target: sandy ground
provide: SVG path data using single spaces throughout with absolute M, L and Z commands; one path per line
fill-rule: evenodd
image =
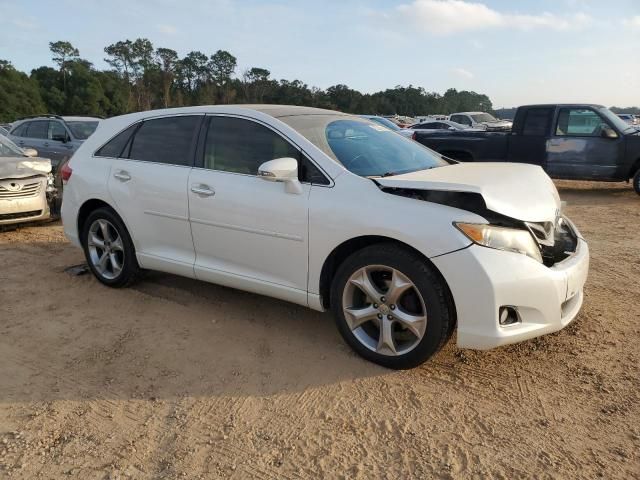
M 183 478 L 286 479 L 315 478 L 559 478 L 640 479 L 640 198 L 626 185 L 558 183 L 569 213 L 590 242 L 593 260 L 584 309 L 573 324 L 557 334 L 488 352 L 461 351 L 451 343 L 425 366 L 406 372 L 389 371 L 361 360 L 342 343 L 330 316 L 263 297 L 154 272 L 129 290 L 109 290 L 88 275 L 71 277 L 64 268 L 84 261 L 80 251 L 67 244 L 58 223 L 0 232 L 0 478 L 161 479 Z

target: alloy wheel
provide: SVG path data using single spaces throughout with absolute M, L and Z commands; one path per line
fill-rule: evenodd
M 108 280 L 112 280 L 118 277 L 122 271 L 124 264 L 124 257 L 125 255 L 123 242 L 119 233 L 112 223 L 105 219 L 101 218 L 94 221 L 89 228 L 87 246 L 91 263 L 95 270 L 104 278 Z
M 427 323 L 427 312 L 422 296 L 413 282 L 399 270 L 384 265 L 371 265 L 356 270 L 348 279 L 343 292 L 342 305 L 344 316 L 348 326 L 355 338 L 367 348 L 379 354 L 390 356 L 396 356 L 406 354 L 415 348 L 425 335 Z

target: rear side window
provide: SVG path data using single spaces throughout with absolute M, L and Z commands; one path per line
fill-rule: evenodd
M 546 136 L 550 130 L 551 120 L 553 113 L 553 108 L 531 108 L 527 110 L 525 117 L 523 130 L 522 134 L 526 136 Z
M 28 126 L 30 122 L 26 122 L 16 127 L 11 133 L 13 135 L 22 137 L 26 137 L 26 134 Z
M 144 121 L 137 131 L 132 141 L 130 152 L 128 158 L 138 160 L 167 164 L 187 166 L 191 164 L 191 151 L 193 140 L 202 117 L 198 116 L 176 116 Z
M 134 131 L 138 128 L 139 124 L 134 124 L 117 135 L 98 150 L 94 156 L 117 158 L 122 155 Z
M 259 167 L 262 163 L 278 158 L 289 157 L 300 160 L 300 152 L 279 135 L 266 127 L 255 122 L 239 118 L 225 117 L 212 117 L 210 123 L 205 143 L 204 156 L 204 168 L 229 172 L 256 175 Z
M 49 121 L 34 121 L 29 123 L 26 135 L 29 138 L 48 139 L 48 131 Z

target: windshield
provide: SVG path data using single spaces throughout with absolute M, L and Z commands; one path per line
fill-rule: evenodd
M 353 173 L 362 176 L 377 176 L 392 175 L 448 165 L 437 153 L 376 123 L 350 116 L 349 115 L 307 115 L 284 117 L 279 118 L 296 130 L 332 158 L 336 160 Z
M 479 123 L 486 122 L 497 122 L 498 120 L 494 117 L 491 115 L 487 113 L 479 113 L 481 114 L 477 114 L 469 115 L 472 117 L 474 121 Z
M 73 134 L 76 139 L 84 140 L 88 138 L 96 129 L 98 125 L 99 121 L 68 121 L 66 122 Z
M 0 157 L 23 157 L 25 156 L 22 150 L 6 137 L 0 135 Z
M 604 117 L 615 127 L 621 131 L 634 130 L 634 128 L 607 108 L 603 107 L 598 109 L 598 112 Z
M 400 127 L 393 122 L 383 117 L 363 117 L 366 118 L 372 121 L 380 124 L 390 129 L 390 130 L 397 131 L 401 130 Z

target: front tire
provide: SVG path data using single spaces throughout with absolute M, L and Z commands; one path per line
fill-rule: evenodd
M 633 186 L 634 189 L 637 194 L 640 195 L 640 169 L 638 169 L 638 170 L 635 174 L 632 180 Z
M 346 342 L 361 356 L 377 364 L 394 369 L 408 369 L 420 365 L 433 355 L 444 345 L 451 335 L 455 321 L 455 315 L 448 289 L 436 270 L 417 254 L 401 246 L 389 243 L 370 246 L 354 253 L 341 264 L 334 278 L 331 291 L 331 306 L 338 329 Z
M 138 277 L 140 270 L 136 259 L 134 246 L 130 236 L 120 217 L 111 208 L 100 208 L 90 213 L 83 225 L 81 237 L 87 263 L 95 277 L 102 283 L 108 286 L 116 288 L 124 287 L 133 283 Z

